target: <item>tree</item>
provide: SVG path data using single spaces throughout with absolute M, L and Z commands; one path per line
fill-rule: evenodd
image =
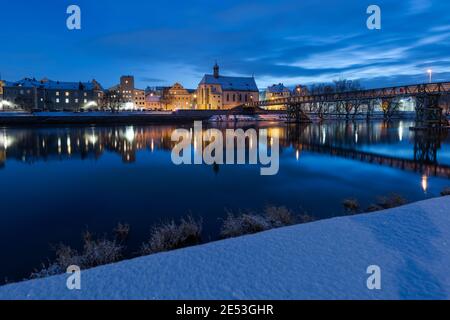
M 161 106 L 162 104 L 167 111 L 169 105 L 172 104 L 173 100 L 173 96 L 170 92 L 169 88 L 165 88 L 162 93 L 160 100 Z
M 333 81 L 334 85 L 334 92 L 340 93 L 345 92 L 357 91 L 362 90 L 362 88 L 359 81 L 358 80 L 338 79 L 340 80 L 335 80 Z
M 27 94 L 19 94 L 15 99 L 15 104 L 20 108 L 26 110 L 26 109 L 31 110 L 33 109 L 33 99 L 31 95 Z

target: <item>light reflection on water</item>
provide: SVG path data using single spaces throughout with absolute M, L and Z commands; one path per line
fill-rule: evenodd
M 129 223 L 132 228 L 131 246 L 134 250 L 147 237 L 150 226 L 162 220 L 175 219 L 190 214 L 203 217 L 206 240 L 215 239 L 226 210 L 258 210 L 269 204 L 286 206 L 298 212 L 303 210 L 317 218 L 325 218 L 343 214 L 342 199 L 357 198 L 363 206 L 368 206 L 380 196 L 393 192 L 399 193 L 411 201 L 437 196 L 443 188 L 450 185 L 450 139 L 445 135 L 416 134 L 408 129 L 413 123 L 404 121 L 395 123 L 336 122 L 322 125 L 295 126 L 276 123 L 262 123 L 257 126 L 268 129 L 269 143 L 276 137 L 280 142 L 280 170 L 276 176 L 260 176 L 260 166 L 249 165 L 191 166 L 174 166 L 169 155 L 173 146 L 171 135 L 176 126 L 74 127 L 28 128 L 0 128 L 0 259 L 4 262 L 0 266 L 0 278 L 20 279 L 51 256 L 50 244 L 64 243 L 76 246 L 80 244 L 80 234 L 88 226 L 90 230 L 99 233 L 109 232 L 119 221 Z M 235 126 L 215 125 L 221 130 Z M 257 124 L 242 124 L 244 130 Z M 194 138 L 194 150 L 200 147 Z

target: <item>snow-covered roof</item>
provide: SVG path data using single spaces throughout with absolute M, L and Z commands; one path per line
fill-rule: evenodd
M 289 88 L 285 87 L 282 83 L 278 84 L 275 84 L 267 88 L 267 91 L 271 93 L 277 93 L 290 92 Z
M 212 75 L 206 74 L 201 81 L 200 84 L 216 84 L 221 85 L 223 91 L 258 91 L 258 90 L 254 77 L 237 77 L 221 76 L 215 77 Z
M 50 80 L 46 79 L 40 80 L 25 78 L 15 82 L 6 82 L 6 86 L 12 87 L 17 86 L 29 88 L 37 87 L 40 88 L 52 90 L 88 90 L 86 91 L 95 90 L 103 90 L 100 84 L 95 81 L 87 82 L 63 82 Z M 79 87 L 82 86 L 82 89 Z

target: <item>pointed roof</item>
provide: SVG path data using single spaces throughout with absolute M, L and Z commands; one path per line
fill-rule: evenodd
M 200 84 L 211 84 L 220 85 L 223 91 L 248 91 L 257 92 L 258 90 L 254 77 L 234 77 L 224 76 L 214 77 L 214 75 L 206 74 L 201 81 Z

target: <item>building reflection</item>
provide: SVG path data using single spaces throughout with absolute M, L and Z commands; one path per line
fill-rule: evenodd
M 382 122 L 332 122 L 326 124 L 292 125 L 273 123 L 245 124 L 238 127 L 244 130 L 251 128 L 267 130 L 269 147 L 273 144 L 274 138 L 279 140 L 281 154 L 290 148 L 299 162 L 302 152 L 313 152 L 388 165 L 404 169 L 410 167 L 427 175 L 447 174 L 447 166 L 438 166 L 437 153 L 447 134 L 432 135 L 408 130 L 412 123 L 402 122 L 393 124 Z M 171 139 L 172 132 L 178 127 L 160 125 L 152 126 L 84 127 L 26 129 L 13 128 L 0 130 L 0 169 L 11 159 L 28 163 L 43 161 L 81 159 L 98 159 L 106 153 L 114 153 L 120 155 L 123 163 L 132 163 L 136 161 L 136 155 L 139 151 L 158 152 L 170 152 L 175 144 Z M 406 148 L 414 149 L 414 159 L 401 159 L 396 157 L 396 147 L 402 143 L 406 144 Z M 378 144 L 393 146 L 389 154 L 383 155 L 371 154 L 363 149 Z M 200 137 L 195 137 L 192 126 L 184 126 L 191 134 L 194 151 L 198 149 L 202 143 L 204 148 L 208 143 L 202 138 L 206 133 L 202 132 Z M 225 133 L 227 129 L 238 129 L 234 123 L 223 123 L 221 124 L 210 124 L 204 129 L 215 128 Z M 245 148 L 268 148 L 259 141 L 247 139 Z

